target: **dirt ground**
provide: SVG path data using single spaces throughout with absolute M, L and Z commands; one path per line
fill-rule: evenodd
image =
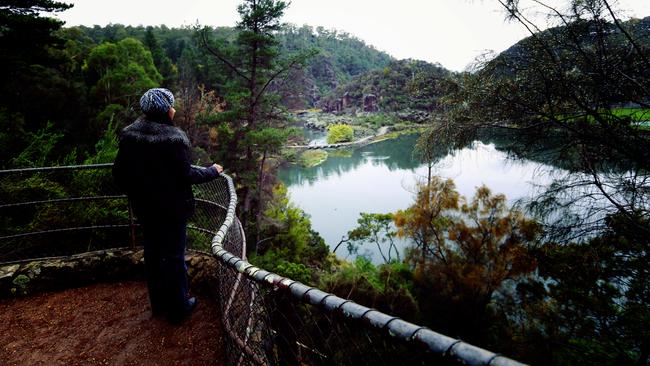
M 148 302 L 146 284 L 139 282 L 123 282 L 125 283 L 101 284 L 59 292 L 40 294 L 25 298 L 0 301 L 0 365 L 218 365 L 223 364 L 224 342 L 217 305 L 214 300 L 198 297 L 199 303 L 194 313 L 180 325 L 174 326 L 167 323 L 164 319 L 152 318 Z

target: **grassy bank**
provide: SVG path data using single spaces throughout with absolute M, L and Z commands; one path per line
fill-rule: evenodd
M 326 161 L 328 156 L 328 152 L 324 150 L 320 149 L 318 150 L 307 150 L 301 153 L 298 162 L 302 167 L 308 168 L 316 166 Z

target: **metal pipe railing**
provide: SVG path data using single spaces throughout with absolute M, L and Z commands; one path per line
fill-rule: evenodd
M 330 313 L 338 312 L 344 315 L 347 319 L 360 321 L 374 331 L 386 333 L 400 341 L 413 343 L 416 348 L 425 348 L 436 354 L 445 355 L 463 364 L 474 366 L 514 366 L 523 364 L 506 357 L 441 334 L 424 327 L 410 323 L 398 318 L 358 304 L 350 300 L 344 299 L 332 294 L 276 274 L 266 271 L 251 264 L 245 258 L 245 249 L 239 257 L 231 253 L 223 247 L 223 241 L 235 218 L 236 194 L 232 179 L 226 175 L 231 198 L 226 219 L 212 242 L 212 252 L 223 264 L 236 270 L 239 275 L 227 304 L 232 304 L 232 297 L 241 282 L 242 275 L 260 284 L 283 290 L 291 295 L 293 299 L 303 303 L 315 306 L 324 311 Z M 262 362 L 256 359 L 256 363 Z

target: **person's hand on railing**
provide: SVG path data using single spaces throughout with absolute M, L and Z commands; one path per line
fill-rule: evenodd
M 220 174 L 222 173 L 224 169 L 223 168 L 221 165 L 215 163 L 214 165 L 213 163 L 213 166 L 218 172 Z

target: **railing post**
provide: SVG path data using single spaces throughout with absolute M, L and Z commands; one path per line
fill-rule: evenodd
M 129 223 L 131 242 L 131 247 L 134 248 L 136 247 L 135 234 L 135 226 L 133 212 L 131 203 L 130 199 L 126 199 L 128 200 L 128 203 Z

